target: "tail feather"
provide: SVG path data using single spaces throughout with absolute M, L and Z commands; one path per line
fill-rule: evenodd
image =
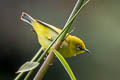
M 31 26 L 32 24 L 31 23 L 36 20 L 31 17 L 31 16 L 24 12 L 22 12 L 21 19 L 22 20 L 30 24 Z

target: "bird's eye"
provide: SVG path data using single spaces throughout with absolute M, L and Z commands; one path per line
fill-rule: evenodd
M 82 47 L 79 45 L 77 45 L 77 50 L 82 50 Z

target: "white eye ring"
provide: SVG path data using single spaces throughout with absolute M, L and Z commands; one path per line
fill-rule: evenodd
M 81 50 L 83 48 L 79 45 L 77 45 L 77 50 Z

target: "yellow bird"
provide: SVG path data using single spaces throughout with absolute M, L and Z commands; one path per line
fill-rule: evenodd
M 21 21 L 22 20 L 28 23 L 33 26 L 33 28 L 37 35 L 39 43 L 44 47 L 45 50 L 50 44 L 62 30 L 58 28 L 56 28 L 56 27 L 41 21 L 33 18 L 29 15 L 27 13 L 23 12 L 21 17 Z M 75 36 L 69 35 L 65 38 L 65 39 L 61 45 L 58 49 L 59 52 L 61 53 L 63 57 L 67 58 L 78 55 L 79 54 L 86 52 L 90 52 L 88 51 L 90 50 L 86 49 L 84 42 L 79 38 Z

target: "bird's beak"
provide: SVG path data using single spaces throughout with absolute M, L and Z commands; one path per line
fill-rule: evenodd
M 91 53 L 88 49 L 84 49 L 85 52 L 90 53 Z

